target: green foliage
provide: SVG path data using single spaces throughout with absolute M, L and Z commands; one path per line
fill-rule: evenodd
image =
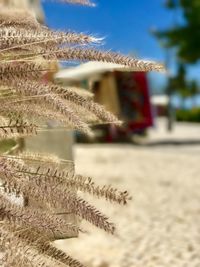
M 199 32 L 200 24 L 200 0 L 179 0 L 181 1 L 173 0 L 169 0 L 166 2 L 166 6 L 171 9 L 179 8 L 182 10 L 185 22 L 185 23 L 176 26 L 169 29 L 157 32 L 156 36 L 164 42 L 165 46 L 170 47 L 177 47 L 177 55 L 180 59 L 186 63 L 196 63 L 200 58 L 200 30 Z
M 167 8 L 172 9 L 176 7 L 177 5 L 177 0 L 166 0 L 166 4 Z
M 186 94 L 188 92 L 186 78 L 186 70 L 184 65 L 183 64 L 179 64 L 177 73 L 176 77 L 171 78 L 169 82 L 170 83 L 170 87 L 174 89 L 172 90 L 175 91 L 182 96 Z
M 179 64 L 178 66 L 178 70 L 176 76 L 169 79 L 169 87 L 172 93 L 177 93 L 180 97 L 185 98 L 197 95 L 199 92 L 199 88 L 197 83 L 195 80 L 189 81 L 186 78 L 186 66 L 183 64 Z
M 161 42 L 164 48 L 175 48 L 177 69 L 175 76 L 169 78 L 167 89 L 167 93 L 172 94 L 176 93 L 184 100 L 185 98 L 197 95 L 199 92 L 199 88 L 197 83 L 195 80 L 189 81 L 187 79 L 187 65 L 197 63 L 200 58 L 200 30 L 199 32 L 200 24 L 200 0 L 165 0 L 165 6 L 172 12 L 174 12 L 174 17 L 175 21 L 171 28 L 155 32 L 155 35 Z M 178 24 L 176 20 L 177 16 L 180 12 L 179 11 L 183 14 L 184 22 Z M 187 114 L 181 112 L 180 118 L 187 117 Z
M 176 111 L 176 117 L 177 121 L 190 122 L 200 122 L 200 108 L 194 108 L 190 110 L 186 110 L 180 109 Z

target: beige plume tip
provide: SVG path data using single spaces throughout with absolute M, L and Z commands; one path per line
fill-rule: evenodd
M 160 63 L 156 63 L 155 66 L 155 71 L 162 72 L 160 73 L 165 73 L 166 75 L 167 71 L 164 64 Z
M 98 44 L 102 44 L 102 42 L 103 42 L 105 38 L 103 37 L 99 37 L 99 38 L 92 36 L 91 35 L 90 39 L 92 43 Z

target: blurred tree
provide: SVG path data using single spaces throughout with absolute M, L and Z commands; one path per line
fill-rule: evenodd
M 188 87 L 188 85 L 186 79 L 186 66 L 184 64 L 180 63 L 178 65 L 177 75 L 169 80 L 171 81 L 170 87 L 179 94 L 183 96 L 187 95 Z
M 197 101 L 195 100 L 197 100 L 196 96 L 198 96 L 196 95 L 200 93 L 198 84 L 197 82 L 193 80 L 193 81 L 190 82 L 190 90 L 189 90 L 191 93 L 191 95 L 193 99 L 193 107 L 197 107 Z
M 173 10 L 181 9 L 183 13 L 184 21 L 181 25 L 174 25 L 169 29 L 161 31 L 156 32 L 156 36 L 163 41 L 166 47 L 176 47 L 177 55 L 180 60 L 186 63 L 197 63 L 200 58 L 200 0 L 166 0 L 166 7 Z
M 187 64 L 194 64 L 198 62 L 200 58 L 200 0 L 166 0 L 165 5 L 168 9 L 174 11 L 174 17 L 172 25 L 169 29 L 162 30 L 158 31 L 154 31 L 154 35 L 158 38 L 164 48 L 168 51 L 172 48 L 175 48 L 176 61 L 177 67 L 177 72 L 173 77 L 169 75 L 167 84 L 166 91 L 169 97 L 168 116 L 168 129 L 171 130 L 173 122 L 173 107 L 171 103 L 171 98 L 174 93 L 178 94 L 182 99 L 182 103 L 184 107 L 186 97 L 194 96 L 199 92 L 197 83 L 193 81 L 188 82 L 186 76 L 187 68 Z M 183 22 L 178 24 L 178 17 L 180 11 L 183 16 Z M 170 57 L 167 51 L 168 59 L 165 61 L 168 62 Z M 166 64 L 168 68 L 170 64 Z
M 184 63 L 179 63 L 178 66 L 178 68 L 176 76 L 170 78 L 169 81 L 169 87 L 172 92 L 171 93 L 171 94 L 175 93 L 179 95 L 182 99 L 182 108 L 184 108 L 186 98 L 191 97 L 193 97 L 194 99 L 194 106 L 196 105 L 195 100 L 195 97 L 198 93 L 199 95 L 199 88 L 197 82 L 194 80 L 188 81 L 186 75 L 186 65 L 182 64 Z

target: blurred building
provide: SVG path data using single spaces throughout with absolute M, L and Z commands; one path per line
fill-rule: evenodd
M 151 98 L 151 103 L 153 107 L 154 111 L 154 115 L 156 116 L 160 116 L 163 117 L 167 116 L 167 111 L 169 103 L 169 96 L 162 94 L 164 95 L 153 95 Z
M 115 125 L 103 125 L 94 127 L 98 136 L 102 136 L 101 141 L 128 140 L 131 138 L 133 134 L 144 133 L 147 128 L 153 126 L 153 119 L 150 98 L 149 85 L 147 75 L 145 72 L 139 72 L 132 69 L 124 69 L 124 67 L 117 64 L 100 62 L 95 62 L 95 61 L 79 65 L 79 66 L 62 70 L 56 74 L 56 79 L 60 83 L 67 85 L 74 85 L 84 87 L 90 90 L 94 95 L 94 101 L 102 105 L 108 110 L 117 116 L 121 120 L 124 122 L 122 127 L 115 127 Z

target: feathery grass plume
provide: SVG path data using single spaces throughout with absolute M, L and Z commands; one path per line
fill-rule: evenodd
M 66 183 L 67 187 L 71 187 L 84 192 L 90 194 L 99 198 L 104 198 L 108 201 L 113 202 L 115 202 L 119 204 L 126 205 L 131 199 L 127 191 L 119 191 L 118 189 L 114 188 L 110 185 L 109 187 L 105 185 L 101 187 L 96 185 L 93 181 L 91 177 L 85 177 L 81 175 L 75 175 L 71 181 L 70 179 L 69 183 L 66 179 Z
M 19 94 L 23 96 L 23 95 L 30 96 L 34 94 L 41 95 L 43 95 L 42 100 L 43 105 L 46 103 L 51 106 L 52 109 L 67 117 L 70 123 L 73 125 L 74 129 L 80 130 L 81 131 L 89 135 L 93 135 L 88 125 L 84 122 L 80 120 L 79 116 L 70 109 L 60 97 L 55 94 L 54 94 L 49 91 L 49 87 L 44 84 L 38 82 L 30 81 L 16 80 L 11 80 L 7 81 L 6 76 L 4 82 L 5 84 L 10 83 L 10 86 L 13 86 L 13 90 L 14 90 Z
M 43 95 L 42 100 L 43 104 L 46 103 L 52 107 L 56 111 L 60 111 L 61 115 L 66 115 L 69 121 L 74 127 L 74 128 L 90 134 L 90 131 L 87 125 L 82 121 L 80 119 L 78 115 L 73 109 L 70 109 L 70 106 L 65 103 L 62 99 L 66 99 L 71 102 L 76 104 L 76 105 L 80 106 L 93 114 L 102 121 L 107 123 L 108 122 L 119 124 L 119 121 L 114 115 L 107 111 L 100 105 L 90 100 L 79 95 L 69 88 L 64 88 L 58 85 L 50 84 L 52 83 L 44 84 L 33 81 L 27 81 L 13 80 L 9 82 L 16 85 L 12 89 L 22 95 L 30 96 L 32 94 Z M 7 83 L 7 77 L 2 76 L 2 80 L 5 79 L 4 83 Z M 35 100 L 38 101 L 38 99 Z
M 40 266 L 47 267 L 54 266 L 52 265 L 56 263 L 48 260 L 44 255 L 40 255 L 39 253 L 29 246 L 26 245 L 25 242 L 21 242 L 21 240 L 17 238 L 16 239 L 14 235 L 10 235 L 4 232 L 3 231 L 2 236 L 3 241 L 2 244 L 3 244 L 5 249 L 6 249 L 1 260 L 1 262 L 4 264 L 0 266 L 7 267 L 15 267 L 24 266 L 28 267 L 35 266 Z M 55 266 L 59 266 L 61 265 L 57 265 Z
M 39 203 L 47 203 L 47 206 L 55 207 L 60 208 L 66 213 L 70 212 L 75 214 L 86 220 L 91 223 L 97 227 L 102 229 L 109 233 L 113 234 L 115 230 L 114 225 L 107 220 L 109 219 L 93 206 L 88 203 L 84 200 L 75 196 L 75 195 L 70 192 L 70 188 L 63 190 L 63 186 L 61 187 L 57 186 L 51 187 L 47 187 L 46 183 L 42 182 L 38 183 L 33 180 L 24 182 L 21 178 L 21 175 L 13 174 L 17 178 L 15 183 L 8 181 L 3 184 L 3 187 L 6 192 L 13 193 L 17 193 L 24 196 L 28 199 L 31 198 L 35 200 Z M 61 236 L 65 235 L 63 232 Z M 5 171 L 8 172 L 8 170 Z M 58 236 L 58 234 L 55 235 Z
M 78 228 L 70 223 L 66 223 L 64 219 L 62 219 L 55 215 L 53 215 L 44 211 L 32 208 L 27 207 L 25 208 L 15 204 L 13 204 L 4 196 L 6 195 L 1 193 L 0 198 L 0 219 L 9 223 L 15 225 L 15 223 L 19 224 L 24 227 L 31 227 L 36 229 L 42 233 L 44 232 L 52 241 L 59 238 L 67 238 L 70 231 L 77 232 Z
M 56 110 L 52 110 L 51 106 L 47 102 L 44 106 L 42 101 L 43 95 L 38 96 L 22 97 L 15 96 L 7 97 L 0 97 L 0 115 L 15 118 L 20 116 L 25 119 L 28 119 L 31 123 L 36 124 L 42 128 L 48 119 L 49 120 L 56 121 L 56 125 L 68 129 L 74 129 L 73 125 L 67 117 Z M 98 119 L 98 117 L 93 113 L 80 106 L 75 104 L 70 101 L 65 100 L 64 102 L 67 107 L 71 110 L 78 116 L 80 120 L 88 124 L 88 125 L 100 123 L 106 123 L 104 122 Z M 117 124 L 117 122 L 112 121 Z M 12 109 L 9 108 L 12 106 Z M 46 95 L 43 96 L 46 97 Z
M 46 244 L 46 238 L 42 236 L 42 238 L 40 233 L 35 233 L 33 228 L 29 232 L 25 229 L 21 228 L 18 226 L 14 227 L 5 225 L 6 224 L 1 223 L 0 228 L 1 231 L 0 236 L 0 243 L 5 249 L 4 255 L 2 261 L 11 264 L 9 266 L 20 266 L 34 266 L 39 266 L 48 267 L 55 266 L 62 267 L 67 266 L 61 262 L 50 256 L 46 255 L 40 251 L 40 244 Z M 34 239 L 37 239 L 36 243 Z
M 16 156 L 4 156 L 6 157 L 1 156 L 0 161 L 0 166 L 5 170 L 12 171 L 12 175 L 17 174 L 15 173 L 20 173 L 26 177 L 25 180 L 29 179 L 38 183 L 36 184 L 45 183 L 55 185 L 57 186 L 58 184 L 65 183 L 65 180 L 73 179 L 74 175 L 74 162 L 68 161 L 63 160 L 58 163 L 52 160 L 49 160 L 53 157 L 50 154 L 49 158 L 42 156 L 44 155 L 38 154 L 23 153 Z
M 12 227 L 14 226 L 10 226 L 3 224 L 0 225 L 2 240 L 2 244 L 6 242 L 8 238 L 10 239 L 17 240 L 18 242 L 26 244 L 29 250 L 34 248 L 40 255 L 46 256 L 56 261 L 57 265 L 61 263 L 65 266 L 76 267 L 83 267 L 83 265 L 79 262 L 68 255 L 62 251 L 53 246 L 50 242 L 47 236 L 45 236 L 43 232 L 41 235 L 41 233 L 33 229 L 24 229 L 18 226 Z M 26 255 L 26 251 L 22 250 L 23 255 Z M 10 245 L 13 247 L 11 243 Z
M 67 129 L 73 129 L 73 125 L 72 125 L 67 117 L 61 114 L 57 111 L 54 111 L 46 106 L 45 107 L 40 104 L 36 104 L 28 102 L 25 104 L 24 102 L 20 103 L 13 101 L 6 103 L 4 106 L 0 106 L 0 115 L 14 118 L 19 116 L 25 119 L 27 119 L 32 122 L 30 123 L 36 124 L 41 127 L 40 131 L 44 130 L 44 125 L 46 122 L 46 120 L 50 120 L 54 121 L 59 122 L 59 124 Z M 0 99 L 0 105 L 3 103 Z M 12 111 L 10 108 L 12 104 Z
M 52 110 L 51 105 L 45 102 L 45 106 L 44 103 L 43 98 L 46 98 L 48 94 L 41 95 L 36 95 L 22 96 L 16 95 L 16 91 L 14 88 L 10 87 L 11 88 L 4 91 L 0 91 L 0 115 L 15 118 L 20 116 L 25 119 L 28 119 L 30 122 L 38 124 L 42 126 L 45 124 L 45 119 L 60 122 L 56 124 L 69 129 L 73 129 L 73 125 L 68 118 L 68 117 L 56 110 Z M 64 104 L 78 116 L 80 120 L 88 124 L 106 123 L 111 122 L 117 124 L 118 120 L 113 115 L 108 112 L 101 106 L 92 102 L 91 95 L 86 93 L 81 94 L 77 91 L 73 92 L 74 96 L 77 96 L 76 99 L 82 98 L 84 100 L 82 102 L 78 101 L 71 101 L 66 100 L 66 90 L 64 90 L 63 93 L 55 93 L 56 95 L 64 100 Z M 1 80 L 4 79 L 6 83 L 8 79 L 7 77 L 3 76 Z M 102 118 L 101 112 L 104 116 L 105 120 L 99 119 Z M 96 112 L 92 112 L 93 105 Z M 88 109 L 87 104 L 83 104 L 88 100 Z M 99 106 L 100 108 L 100 112 L 98 112 Z M 42 86 L 42 84 L 39 85 Z
M 66 99 L 69 101 L 74 103 L 91 112 L 97 116 L 97 117 L 103 121 L 113 123 L 118 123 L 119 121 L 114 115 L 107 111 L 106 111 L 104 107 L 98 104 L 93 101 L 83 97 L 72 90 L 74 89 L 69 87 L 65 88 L 57 85 L 52 84 L 48 84 L 49 88 L 52 92 L 62 95 L 62 98 Z
M 35 162 L 40 163 L 44 163 L 48 165 L 53 165 L 58 167 L 63 163 L 67 164 L 66 163 L 66 162 L 69 163 L 74 169 L 74 162 L 69 160 L 65 160 L 61 159 L 57 156 L 52 154 L 40 153 L 34 153 L 29 151 L 25 151 L 17 155 L 17 159 L 23 159 L 23 161 L 28 162 L 26 161 L 33 163 Z M 15 158 L 14 156 L 11 157 Z
M 0 14 L 0 25 L 6 27 L 8 26 L 25 28 L 30 29 L 37 29 L 41 28 L 41 26 L 37 21 L 35 17 L 29 12 L 27 10 L 23 10 L 15 8 L 13 8 L 1 7 Z
M 62 176 L 65 180 L 67 176 L 68 177 L 74 177 L 75 173 L 75 166 L 74 161 L 61 159 L 54 155 L 42 153 L 35 153 L 27 151 L 20 153 L 15 158 L 14 156 L 15 161 L 17 158 L 17 162 L 19 162 L 19 160 L 23 160 L 24 164 L 24 167 L 30 168 L 34 170 L 33 172 L 36 176 L 38 173 L 43 174 L 54 177 L 57 176 L 59 184 L 61 182 L 61 178 Z M 50 183 L 47 180 L 46 183 Z M 12 155 L 11 160 L 13 157 Z
M 31 93 L 29 92 L 34 93 L 39 95 L 41 94 L 48 95 L 42 100 L 47 100 L 50 96 L 51 100 L 51 103 L 53 106 L 54 102 L 58 101 L 58 96 L 59 96 L 61 102 L 62 100 L 61 99 L 65 99 L 80 106 L 85 109 L 94 114 L 101 120 L 104 122 L 117 123 L 115 124 L 119 123 L 119 121 L 114 115 L 107 111 L 106 111 L 104 107 L 96 103 L 91 100 L 80 95 L 73 91 L 73 87 L 72 89 L 68 87 L 67 88 L 56 85 L 52 83 L 44 84 L 37 82 L 32 81 L 27 82 L 23 82 L 23 92 L 21 89 L 20 85 L 18 85 L 18 82 L 14 81 L 15 85 L 15 90 L 21 93 L 28 95 Z M 54 100 L 52 96 L 55 96 L 55 100 Z M 7 79 L 4 77 L 2 77 L 2 79 Z M 61 113 L 65 115 L 64 111 Z M 22 84 L 21 80 L 20 83 Z
M 93 224 L 97 227 L 111 234 L 114 234 L 115 232 L 115 225 L 112 223 L 108 221 L 108 217 L 107 217 L 84 200 L 80 198 L 76 198 L 78 199 L 72 203 L 74 206 L 74 212 L 82 218 L 88 221 Z
M 17 62 L 6 62 L 0 63 L 0 80 L 9 80 L 7 81 L 14 79 L 40 79 L 44 73 L 45 72 L 50 71 L 54 71 L 50 65 L 47 62 L 43 61 L 30 61 L 32 62 L 23 61 L 25 62 L 21 61 L 20 63 L 16 61 Z
M 89 0 L 53 0 L 51 1 L 66 3 L 72 4 L 76 4 L 81 5 L 94 7 L 96 5 Z
M 16 10 L 0 9 L 0 138 L 20 137 L 35 133 L 36 129 L 45 131 L 44 124 L 45 119 L 56 119 L 61 126 L 68 127 L 90 133 L 89 123 L 101 122 L 106 123 L 118 123 L 117 118 L 101 106 L 93 102 L 91 94 L 81 92 L 77 88 L 65 87 L 48 82 L 41 79 L 46 72 L 55 72 L 51 65 L 59 60 L 68 61 L 98 61 L 117 64 L 118 67 L 124 70 L 149 71 L 154 70 L 159 71 L 163 70 L 163 65 L 152 62 L 144 61 L 124 56 L 120 54 L 94 49 L 89 45 L 99 43 L 100 39 L 82 33 L 53 31 L 39 24 L 29 12 L 23 12 Z M 50 242 L 58 238 L 66 238 L 73 232 L 76 236 L 80 230 L 78 226 L 69 223 L 60 216 L 64 214 L 73 214 L 112 234 L 115 232 L 115 227 L 104 214 L 76 194 L 76 190 L 93 195 L 98 198 L 103 198 L 111 202 L 126 205 L 130 198 L 129 194 L 125 191 L 120 191 L 110 186 L 97 186 L 91 178 L 77 175 L 74 170 L 74 162 L 64 162 L 53 157 L 39 154 L 23 153 L 15 156 L 0 155 L 0 177 L 1 181 L 0 192 L 0 251 L 5 253 L 3 267 L 21 267 L 38 266 L 49 267 L 58 266 L 83 267 L 80 263 L 53 246 Z M 94 5 L 88 0 L 57 0 L 61 2 L 86 5 Z M 25 199 L 22 207 L 13 202 L 13 196 Z M 37 209 L 32 207 L 29 203 L 36 203 Z
M 83 192 L 88 193 L 99 198 L 104 198 L 108 201 L 113 202 L 124 205 L 126 205 L 131 199 L 127 191 L 121 191 L 111 186 L 107 186 L 105 185 L 101 187 L 97 185 L 93 182 L 92 178 L 88 177 L 85 177 L 81 175 L 73 175 L 59 172 L 58 169 L 47 168 L 46 170 L 40 166 L 34 169 L 23 165 L 22 168 L 18 167 L 17 170 L 21 173 L 25 173 L 29 175 L 34 176 L 34 178 L 29 178 L 34 180 L 38 185 L 40 185 L 45 182 L 56 188 L 57 188 L 60 184 L 65 192 L 71 189 L 75 189 Z
M 94 93 L 93 93 L 89 91 L 84 88 L 74 87 L 74 86 L 69 88 L 75 93 L 85 98 L 90 99 L 92 100 L 94 96 Z
M 107 124 L 107 121 L 101 121 L 103 120 L 99 119 L 99 116 L 95 115 L 95 114 L 84 107 L 73 102 L 66 100 L 65 101 L 66 105 L 67 105 L 72 109 L 73 109 L 75 113 L 79 114 L 79 118 L 80 117 L 82 121 L 86 122 L 89 126 L 100 124 Z M 118 120 L 112 121 L 113 124 L 120 124 L 120 122 Z
M 93 206 L 84 200 L 78 197 L 71 193 L 70 188 L 63 192 L 62 187 L 57 186 L 51 188 L 47 188 L 46 184 L 42 183 L 38 184 L 33 181 L 25 183 L 23 183 L 20 189 L 20 181 L 16 185 L 16 191 L 22 193 L 27 198 L 30 196 L 39 202 L 47 203 L 54 208 L 58 207 L 62 209 L 64 214 L 67 213 L 72 213 L 79 216 L 97 227 L 109 233 L 114 234 L 115 228 L 114 224 L 108 221 L 108 218 Z M 13 183 L 8 182 L 4 184 L 4 188 L 9 187 L 12 191 L 14 187 Z M 63 233 L 60 235 L 62 236 L 65 234 Z M 58 236 L 58 234 L 55 235 Z
M 42 49 L 34 51 L 28 52 L 24 54 L 24 59 L 28 60 L 32 59 L 36 56 L 40 55 L 47 60 L 52 61 L 56 60 L 69 61 L 76 61 L 80 62 L 95 61 L 117 64 L 116 68 L 126 71 L 142 71 L 146 72 L 153 71 L 164 72 L 165 68 L 163 64 L 152 61 L 142 60 L 134 58 L 129 56 L 125 56 L 119 53 L 109 51 L 105 51 L 99 50 L 93 48 L 75 47 L 66 47 L 62 48 L 56 47 Z M 1 51 L 0 52 L 0 56 L 2 56 Z
M 5 95 L 0 98 L 0 115 L 8 118 L 12 117 L 12 119 L 22 117 L 26 120 L 41 127 L 40 131 L 46 129 L 43 129 L 46 122 L 48 120 L 56 121 L 56 125 L 62 128 L 63 127 L 69 129 L 74 129 L 73 125 L 70 121 L 67 116 L 63 115 L 59 110 L 52 110 L 51 106 L 47 103 L 44 105 L 43 96 L 45 99 L 47 95 L 32 96 L 28 97 L 23 97 L 15 96 L 13 91 L 13 95 Z M 98 121 L 96 117 L 92 113 L 88 112 L 84 112 L 84 114 L 79 114 L 84 111 L 76 105 L 66 101 L 63 102 L 68 108 L 68 109 L 72 110 L 74 114 L 80 118 L 83 122 L 87 123 L 93 121 Z
M 76 32 L 66 32 L 52 31 L 48 29 L 44 28 L 39 29 L 30 29 L 10 27 L 0 27 L 0 53 L 4 53 L 14 48 L 19 48 L 29 46 L 40 45 L 51 48 L 53 45 L 70 44 L 82 44 L 97 43 L 100 41 L 96 38 L 88 35 L 75 33 Z
M 40 54 L 42 55 L 47 59 L 54 59 L 65 60 L 88 61 L 97 61 L 111 63 L 119 64 L 121 68 L 121 69 L 135 71 L 146 71 L 144 72 L 153 71 L 164 71 L 165 69 L 163 65 L 161 64 L 150 61 L 140 60 L 130 57 L 122 55 L 118 53 L 110 52 L 87 48 L 74 48 L 68 47 L 70 48 L 61 48 L 55 51 L 54 49 L 50 50 L 51 51 L 45 50 Z
M 72 172 L 66 172 L 59 168 L 60 163 L 55 163 L 57 164 L 53 167 L 49 165 L 53 162 L 48 160 L 48 157 L 44 157 L 40 155 L 39 156 L 35 155 L 31 156 L 30 154 L 26 155 L 26 153 L 21 155 L 17 159 L 30 160 L 29 164 L 25 163 L 22 164 L 18 162 L 15 157 L 11 157 L 5 160 L 10 163 L 13 170 L 19 173 L 29 175 L 33 177 L 28 179 L 36 181 L 38 185 L 44 183 L 53 186 L 57 187 L 58 185 L 62 185 L 63 191 L 71 190 L 69 188 L 75 189 L 91 194 L 100 198 L 104 198 L 111 202 L 115 202 L 119 204 L 126 205 L 131 198 L 127 191 L 121 191 L 111 186 L 107 186 L 105 185 L 101 187 L 95 184 L 91 177 L 86 177 L 81 175 L 77 175 Z M 43 160 L 46 163 L 45 166 L 40 164 Z M 38 164 L 31 164 L 33 160 Z
M 17 192 L 27 198 L 32 198 L 42 203 L 42 202 L 50 204 L 50 206 L 62 208 L 65 212 L 72 212 L 77 215 L 93 224 L 98 227 L 112 234 L 114 233 L 115 228 L 113 224 L 109 222 L 107 217 L 105 216 L 99 211 L 94 207 L 82 199 L 76 196 L 72 193 L 70 193 L 70 187 L 64 189 L 65 181 L 63 185 L 62 181 L 58 183 L 51 184 L 45 179 L 41 178 L 42 174 L 38 171 L 41 169 L 37 169 L 39 175 L 38 177 L 36 173 L 32 173 L 32 169 L 24 167 L 24 165 L 16 163 L 9 158 L 9 161 L 5 159 L 0 160 L 1 166 L 1 173 L 5 172 L 4 178 L 4 182 L 3 187 L 6 192 L 13 193 Z M 48 168 L 48 173 L 44 177 L 48 178 L 50 171 Z M 56 174 L 55 175 L 60 181 L 60 176 Z M 9 177 L 12 177 L 12 181 L 9 181 Z M 16 167 L 16 166 L 18 166 L 18 171 Z M 46 186 L 47 184 L 52 186 Z M 11 162 L 11 165 L 8 163 Z
M 6 139 L 23 137 L 36 134 L 37 132 L 37 126 L 33 124 L 30 124 L 22 120 L 18 120 L 8 120 L 4 123 L 0 125 L 0 139 Z
M 31 173 L 34 171 L 29 168 L 27 168 L 16 163 L 9 166 L 9 161 L 5 161 L 6 165 L 1 160 L 2 169 L 6 174 L 5 178 L 5 182 L 3 186 L 8 193 L 15 188 L 14 192 L 19 192 L 27 198 L 32 197 L 37 200 L 42 202 L 46 202 L 55 207 L 59 207 L 66 211 L 70 211 L 93 224 L 98 227 L 104 230 L 113 234 L 115 229 L 113 224 L 109 222 L 107 217 L 102 214 L 92 206 L 88 203 L 82 199 L 69 192 L 71 188 L 67 182 L 67 179 L 64 179 L 55 173 L 52 181 L 51 172 L 48 168 L 48 173 L 46 173 L 43 178 L 43 173 L 40 173 L 40 169 L 37 169 L 37 173 Z M 17 178 L 15 183 L 9 182 L 6 176 L 11 176 Z M 47 187 L 46 185 L 47 183 L 52 186 Z M 10 168 L 11 175 L 8 175 Z M 54 181 L 56 176 L 56 182 Z M 50 179 L 46 179 L 50 177 Z M 64 186 L 68 185 L 68 187 Z M 15 166 L 18 165 L 18 167 Z

